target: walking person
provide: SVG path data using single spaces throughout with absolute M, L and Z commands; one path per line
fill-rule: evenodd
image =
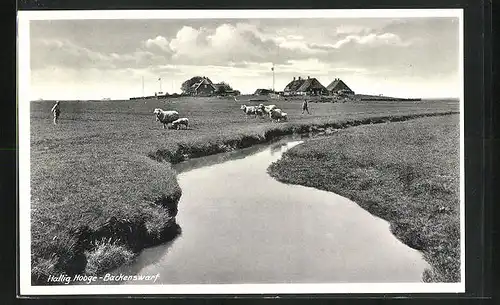
M 307 99 L 304 99 L 304 101 L 302 105 L 302 114 L 304 114 L 304 110 L 305 112 L 306 110 L 309 115 L 310 113 L 308 109 L 308 103 Z
M 58 119 L 60 115 L 60 103 L 61 102 L 57 101 L 56 102 L 52 108 L 51 111 L 53 114 L 53 121 L 54 125 L 57 125 Z

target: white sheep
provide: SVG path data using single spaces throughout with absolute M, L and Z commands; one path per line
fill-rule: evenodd
M 189 122 L 188 118 L 181 118 L 172 122 L 172 128 L 177 129 L 179 130 L 181 125 L 184 125 L 187 130 Z
M 283 112 L 282 110 L 278 108 L 274 108 L 269 112 L 269 116 L 271 120 L 280 122 L 281 121 L 287 121 L 287 113 Z
M 239 108 L 241 109 L 246 113 L 244 114 L 251 115 L 257 115 L 257 107 L 255 106 L 249 106 L 243 105 Z
M 276 109 L 277 107 L 277 106 L 273 104 L 274 105 L 268 105 L 266 106 L 262 104 L 261 103 L 258 107 L 266 114 L 269 114 L 271 110 Z
M 167 125 L 172 122 L 179 119 L 179 113 L 176 111 L 165 111 L 159 108 L 156 108 L 153 112 L 156 116 L 156 121 L 160 121 L 163 125 L 164 130 L 166 127 L 167 129 Z

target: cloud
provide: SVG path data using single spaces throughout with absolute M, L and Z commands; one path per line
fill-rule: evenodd
M 155 50 L 157 48 L 161 50 L 169 53 L 172 51 L 166 38 L 162 36 L 158 36 L 152 39 L 147 39 L 145 43 L 144 44 L 146 48 Z
M 354 49 L 390 46 L 408 46 L 408 42 L 401 39 L 399 35 L 390 32 L 378 33 L 371 33 L 364 35 L 349 35 L 338 38 L 330 43 L 314 43 L 305 35 L 300 32 L 294 33 L 285 28 L 274 33 L 254 23 L 239 22 L 234 24 L 224 23 L 209 27 L 200 26 L 196 27 L 184 25 L 172 36 L 157 35 L 143 40 L 137 47 L 135 51 L 122 54 L 118 52 L 98 52 L 85 47 L 81 47 L 67 39 L 61 40 L 41 41 L 42 52 L 34 56 L 33 67 L 44 66 L 50 64 L 77 67 L 125 68 L 128 64 L 131 68 L 140 67 L 152 67 L 165 64 L 218 65 L 227 65 L 248 62 L 253 62 L 285 64 L 290 60 L 301 60 L 318 59 L 323 61 L 342 60 L 347 66 L 353 58 L 340 52 L 349 53 Z M 340 27 L 340 32 L 346 32 L 361 31 L 361 28 L 352 27 Z
M 222 24 L 214 29 L 210 29 L 202 27 L 196 29 L 192 27 L 186 26 L 182 27 L 171 41 L 169 45 L 173 53 L 172 59 L 175 63 L 210 64 L 226 64 L 230 61 L 234 62 L 247 61 L 267 61 L 272 49 L 277 49 L 277 46 L 271 40 L 264 40 L 256 35 L 253 28 L 243 25 Z
M 113 67 L 107 56 L 103 54 L 86 48 L 80 47 L 68 40 L 42 39 L 38 39 L 32 42 L 31 49 L 31 66 L 35 69 L 53 65 L 54 66 L 88 67 L 112 68 Z
M 370 29 L 364 26 L 356 25 L 351 25 L 353 24 L 349 25 L 341 25 L 336 28 L 335 31 L 336 34 L 358 34 L 369 31 Z
M 349 35 L 344 38 L 340 39 L 334 43 L 330 44 L 311 44 L 311 47 L 318 48 L 323 50 L 336 49 L 347 48 L 345 49 L 363 47 L 370 48 L 375 47 L 388 46 L 407 47 L 412 45 L 414 41 L 408 40 L 403 41 L 397 34 L 385 32 L 387 33 L 380 33 L 382 34 L 370 33 L 362 36 L 358 35 Z
M 304 36 L 300 35 L 288 35 L 285 37 L 289 40 L 304 40 Z
M 375 46 L 388 45 L 392 45 L 406 47 L 411 45 L 411 41 L 403 41 L 398 35 L 391 33 L 387 33 L 379 34 L 372 33 L 362 36 L 354 35 L 350 35 L 334 44 L 334 48 L 340 48 L 346 44 L 353 43 L 361 45 L 365 45 L 370 47 Z
M 432 19 L 420 20 L 409 20 L 396 20 L 387 24 L 383 27 L 366 32 L 362 35 L 348 35 L 330 43 L 314 43 L 309 46 L 327 51 L 323 53 L 318 53 L 317 58 L 325 62 L 334 62 L 345 67 L 362 67 L 374 73 L 383 74 L 392 77 L 410 76 L 415 77 L 432 77 L 436 75 L 452 75 L 458 72 L 458 28 L 450 19 L 436 20 Z
M 281 73 L 307 73 L 312 75 L 343 74 L 368 74 L 423 77 L 456 73 L 458 68 L 458 27 L 451 18 L 415 19 L 373 21 L 357 20 L 309 20 L 274 21 L 260 20 L 235 21 L 229 20 L 198 21 L 187 23 L 171 22 L 165 30 L 151 21 L 146 28 L 140 22 L 128 24 L 130 36 L 118 38 L 120 23 L 114 23 L 114 32 L 106 33 L 108 28 L 100 23 L 99 39 L 90 40 L 80 27 L 73 26 L 73 30 L 80 29 L 78 33 L 89 39 L 81 41 L 65 30 L 65 36 L 52 29 L 51 35 L 39 35 L 32 38 L 31 55 L 32 68 L 37 69 L 52 66 L 68 67 L 78 69 L 147 69 L 153 73 L 185 74 L 189 71 L 224 73 L 235 72 L 230 75 L 251 74 L 268 74 L 272 63 L 276 64 Z M 113 47 L 103 47 L 108 40 L 112 40 Z M 96 33 L 96 26 L 89 27 L 88 32 Z M 44 31 L 52 27 L 45 24 Z M 155 30 L 144 30 L 150 27 Z M 124 48 L 119 48 L 121 42 Z
M 293 40 L 287 41 L 288 40 L 284 40 L 278 44 L 279 48 L 283 50 L 284 51 L 297 52 L 297 55 L 302 53 L 302 55 L 312 55 L 320 53 L 325 53 L 326 51 L 327 50 L 316 48 L 314 48 L 312 44 L 310 44 L 300 41 Z
M 193 57 L 199 54 L 200 48 L 205 47 L 204 43 L 205 29 L 201 28 L 198 30 L 193 28 L 189 26 L 183 26 L 177 33 L 175 38 L 171 40 L 169 45 L 175 56 L 179 57 L 184 55 L 188 56 Z
M 104 69 L 141 68 L 164 62 L 165 58 L 145 50 L 138 50 L 131 53 L 119 54 L 115 52 L 109 53 L 97 52 L 78 45 L 66 39 L 62 40 L 52 39 L 36 39 L 32 41 L 30 54 L 31 58 L 31 69 L 40 69 L 48 67 L 57 67 L 82 68 L 89 69 L 91 68 Z

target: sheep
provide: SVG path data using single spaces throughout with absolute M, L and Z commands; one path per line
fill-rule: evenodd
M 239 108 L 241 109 L 246 113 L 244 114 L 251 115 L 257 115 L 257 107 L 255 106 L 249 106 L 243 105 Z
M 163 125 L 163 128 L 166 129 L 168 124 L 173 122 L 174 121 L 179 119 L 179 113 L 176 111 L 165 111 L 159 108 L 156 108 L 153 112 L 156 116 L 156 121 L 160 121 Z
M 178 130 L 180 129 L 180 125 L 184 125 L 187 130 L 189 122 L 188 118 L 181 118 L 172 122 L 171 127 Z
M 287 121 L 287 113 L 283 112 L 281 109 L 277 108 L 274 109 L 273 109 L 269 112 L 269 116 L 271 120 L 279 122 L 283 121 Z
M 271 120 L 279 122 L 282 116 L 282 110 L 277 108 L 275 109 L 274 109 L 269 112 L 269 116 Z
M 266 114 L 269 114 L 270 111 L 277 108 L 277 106 L 273 104 L 274 105 L 268 105 L 266 106 L 262 104 L 261 103 L 258 107 Z

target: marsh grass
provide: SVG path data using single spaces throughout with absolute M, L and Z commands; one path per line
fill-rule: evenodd
M 229 151 L 271 141 L 277 137 L 288 134 L 313 132 L 328 127 L 336 128 L 411 116 L 458 111 L 458 106 L 438 101 L 423 103 L 334 104 L 322 103 L 311 106 L 312 115 L 301 115 L 300 102 L 270 101 L 289 113 L 289 123 L 273 123 L 266 119 L 245 116 L 239 107 L 241 103 L 253 104 L 244 99 L 237 104 L 232 100 L 202 98 L 196 99 L 178 99 L 165 101 L 151 100 L 91 102 L 61 102 L 61 117 L 58 125 L 53 125 L 50 113 L 52 102 L 31 102 L 31 232 L 32 278 L 34 283 L 43 284 L 47 274 L 62 273 L 82 273 L 87 267 L 89 254 L 96 251 L 93 241 L 112 237 L 112 242 L 134 252 L 152 244 L 173 238 L 181 231 L 174 219 L 178 209 L 177 204 L 182 193 L 177 183 L 175 172 L 170 165 L 191 158 Z M 182 116 L 190 118 L 190 127 L 186 130 L 167 130 L 154 120 L 153 108 L 177 109 Z M 110 219 L 115 219 L 115 225 L 109 226 Z M 128 254 L 120 256 L 111 256 L 129 258 Z
M 269 174 L 283 182 L 303 185 L 334 192 L 351 199 L 373 214 L 389 221 L 391 230 L 396 237 L 409 246 L 422 252 L 432 268 L 424 273 L 422 280 L 436 282 L 460 282 L 460 216 L 459 183 L 459 115 L 451 115 L 431 118 L 421 118 L 405 122 L 361 126 L 341 131 L 330 137 L 308 141 L 287 151 L 280 160 L 269 166 Z
M 119 266 L 130 261 L 134 257 L 134 253 L 124 246 L 108 239 L 106 240 L 98 241 L 95 245 L 92 250 L 85 253 L 87 260 L 87 264 L 86 268 L 85 273 L 89 275 L 99 275 L 103 273 Z

